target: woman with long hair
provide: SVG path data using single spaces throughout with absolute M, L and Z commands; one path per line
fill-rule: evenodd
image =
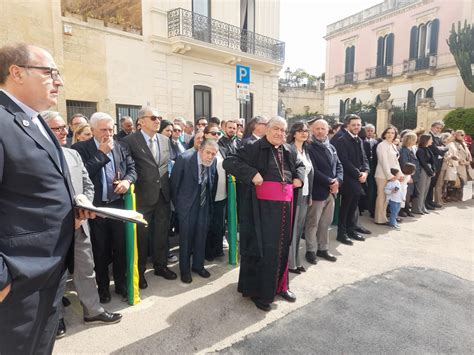
M 416 143 L 418 138 L 416 134 L 412 131 L 405 133 L 402 139 L 402 146 L 400 150 L 399 162 L 403 172 L 404 166 L 409 163 L 415 165 L 415 171 L 411 178 L 412 181 L 409 181 L 407 187 L 407 192 L 406 196 L 405 207 L 400 211 L 399 215 L 402 217 L 408 216 L 413 217 L 413 215 L 410 210 L 410 203 L 415 193 L 415 183 L 419 180 L 420 174 L 420 168 L 418 160 L 415 153 Z
M 304 182 L 302 187 L 295 191 L 294 215 L 293 222 L 292 241 L 290 247 L 288 263 L 288 271 L 294 273 L 300 273 L 306 271 L 301 262 L 299 255 L 299 244 L 305 227 L 307 210 L 312 201 L 311 194 L 311 187 L 313 180 L 313 169 L 311 161 L 307 151 L 307 146 L 310 132 L 308 126 L 305 122 L 297 121 L 291 128 L 287 140 L 291 147 L 296 150 L 298 157 L 304 164 L 306 168 Z
M 430 148 L 433 141 L 430 134 L 421 134 L 419 138 L 418 148 L 416 152 L 416 156 L 420 165 L 420 177 L 415 186 L 418 193 L 417 197 L 413 199 L 412 213 L 417 214 L 427 214 L 429 213 L 425 205 L 425 201 L 432 178 L 435 174 L 434 161 L 434 155 Z

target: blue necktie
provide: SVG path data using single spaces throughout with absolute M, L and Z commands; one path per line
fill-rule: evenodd
M 201 207 L 205 205 L 207 197 L 206 195 L 207 191 L 207 169 L 202 163 L 201 165 L 201 174 L 200 172 L 201 180 L 201 184 L 200 201 L 200 205 Z

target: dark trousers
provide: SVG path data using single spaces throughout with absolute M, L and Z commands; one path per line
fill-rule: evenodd
M 161 191 L 157 203 L 151 206 L 137 205 L 137 211 L 143 214 L 144 218 L 149 222 L 148 228 L 142 225 L 138 226 L 137 231 L 138 265 L 139 274 L 143 275 L 146 269 L 147 258 L 150 250 L 153 260 L 153 268 L 159 269 L 167 266 L 169 246 L 169 241 L 168 236 L 171 210 L 170 209 L 170 202 L 165 200 Z M 137 201 L 141 200 L 137 197 Z
M 96 279 L 99 291 L 108 290 L 110 282 L 108 268 L 109 264 L 113 263 L 113 274 L 116 291 L 122 291 L 126 290 L 126 265 L 125 242 L 125 226 L 123 222 L 107 218 L 102 218 L 98 217 L 90 221 L 91 233 L 91 241 L 95 265 Z M 119 208 L 123 209 L 124 205 L 122 200 L 118 200 L 108 204 L 102 204 L 103 207 Z
M 357 209 L 360 196 L 352 194 L 341 194 L 341 204 L 339 212 L 338 229 L 338 236 L 339 236 L 345 233 L 349 234 L 349 235 L 353 233 L 356 226 L 356 209 Z
M 47 287 L 41 290 L 33 291 L 27 291 L 11 292 L 7 297 L 0 305 L 0 354 L 4 355 L 25 354 L 51 354 L 54 346 L 59 318 L 59 307 L 65 290 L 66 280 L 66 272 L 62 277 L 58 278 Z
M 440 173 L 440 169 L 438 169 L 435 174 L 431 179 L 430 185 L 428 191 L 425 201 L 426 204 L 434 204 L 434 189 L 437 183 Z
M 185 211 L 178 211 L 178 215 L 180 227 L 179 244 L 179 266 L 181 274 L 191 272 L 191 254 L 192 256 L 192 269 L 197 270 L 202 270 L 204 266 L 206 239 L 209 226 L 209 200 L 204 206 L 200 207 L 196 200 L 196 202 L 187 213 L 182 213 Z
M 219 201 L 215 201 L 213 205 L 212 214 L 206 241 L 206 253 L 205 251 L 206 258 L 211 258 L 215 257 L 222 256 L 223 252 L 223 238 L 225 234 L 225 223 L 227 204 L 227 199 Z

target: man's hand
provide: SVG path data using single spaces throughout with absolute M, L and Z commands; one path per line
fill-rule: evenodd
M 367 172 L 363 172 L 359 177 L 359 179 L 358 179 L 361 184 L 365 183 L 367 178 L 368 174 Z
M 127 192 L 130 187 L 130 182 L 127 180 L 121 180 L 116 186 L 114 190 L 115 193 L 119 194 L 123 194 Z
M 263 179 L 261 175 L 259 174 L 261 173 L 258 173 L 253 177 L 252 182 L 255 186 L 259 186 L 263 184 Z
M 83 220 L 76 218 L 75 219 L 75 230 L 78 230 L 81 226 L 81 224 Z
M 11 289 L 11 284 L 9 284 L 2 290 L 0 290 L 0 303 L 2 303 L 5 298 L 6 298 L 9 293 Z
M 333 179 L 331 184 L 329 185 L 330 191 L 330 193 L 334 194 L 338 193 L 339 187 L 339 183 L 337 179 Z
M 91 219 L 95 219 L 96 217 L 96 213 L 85 209 L 80 208 L 76 208 L 75 211 L 75 218 L 80 220 Z
M 98 149 L 104 153 L 104 154 L 108 154 L 112 150 L 114 146 L 114 142 L 112 138 L 105 138 L 107 137 L 103 138 L 101 144 L 100 142 L 99 147 Z
M 303 182 L 299 179 L 295 178 L 294 180 L 293 178 L 293 186 L 294 188 L 298 188 L 303 186 Z

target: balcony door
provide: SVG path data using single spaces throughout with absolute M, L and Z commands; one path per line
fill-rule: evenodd
M 241 49 L 243 52 L 254 53 L 255 51 L 255 0 L 240 0 L 240 17 L 241 39 Z
M 193 31 L 193 38 L 198 40 L 207 42 L 211 42 L 211 0 L 192 0 Z

